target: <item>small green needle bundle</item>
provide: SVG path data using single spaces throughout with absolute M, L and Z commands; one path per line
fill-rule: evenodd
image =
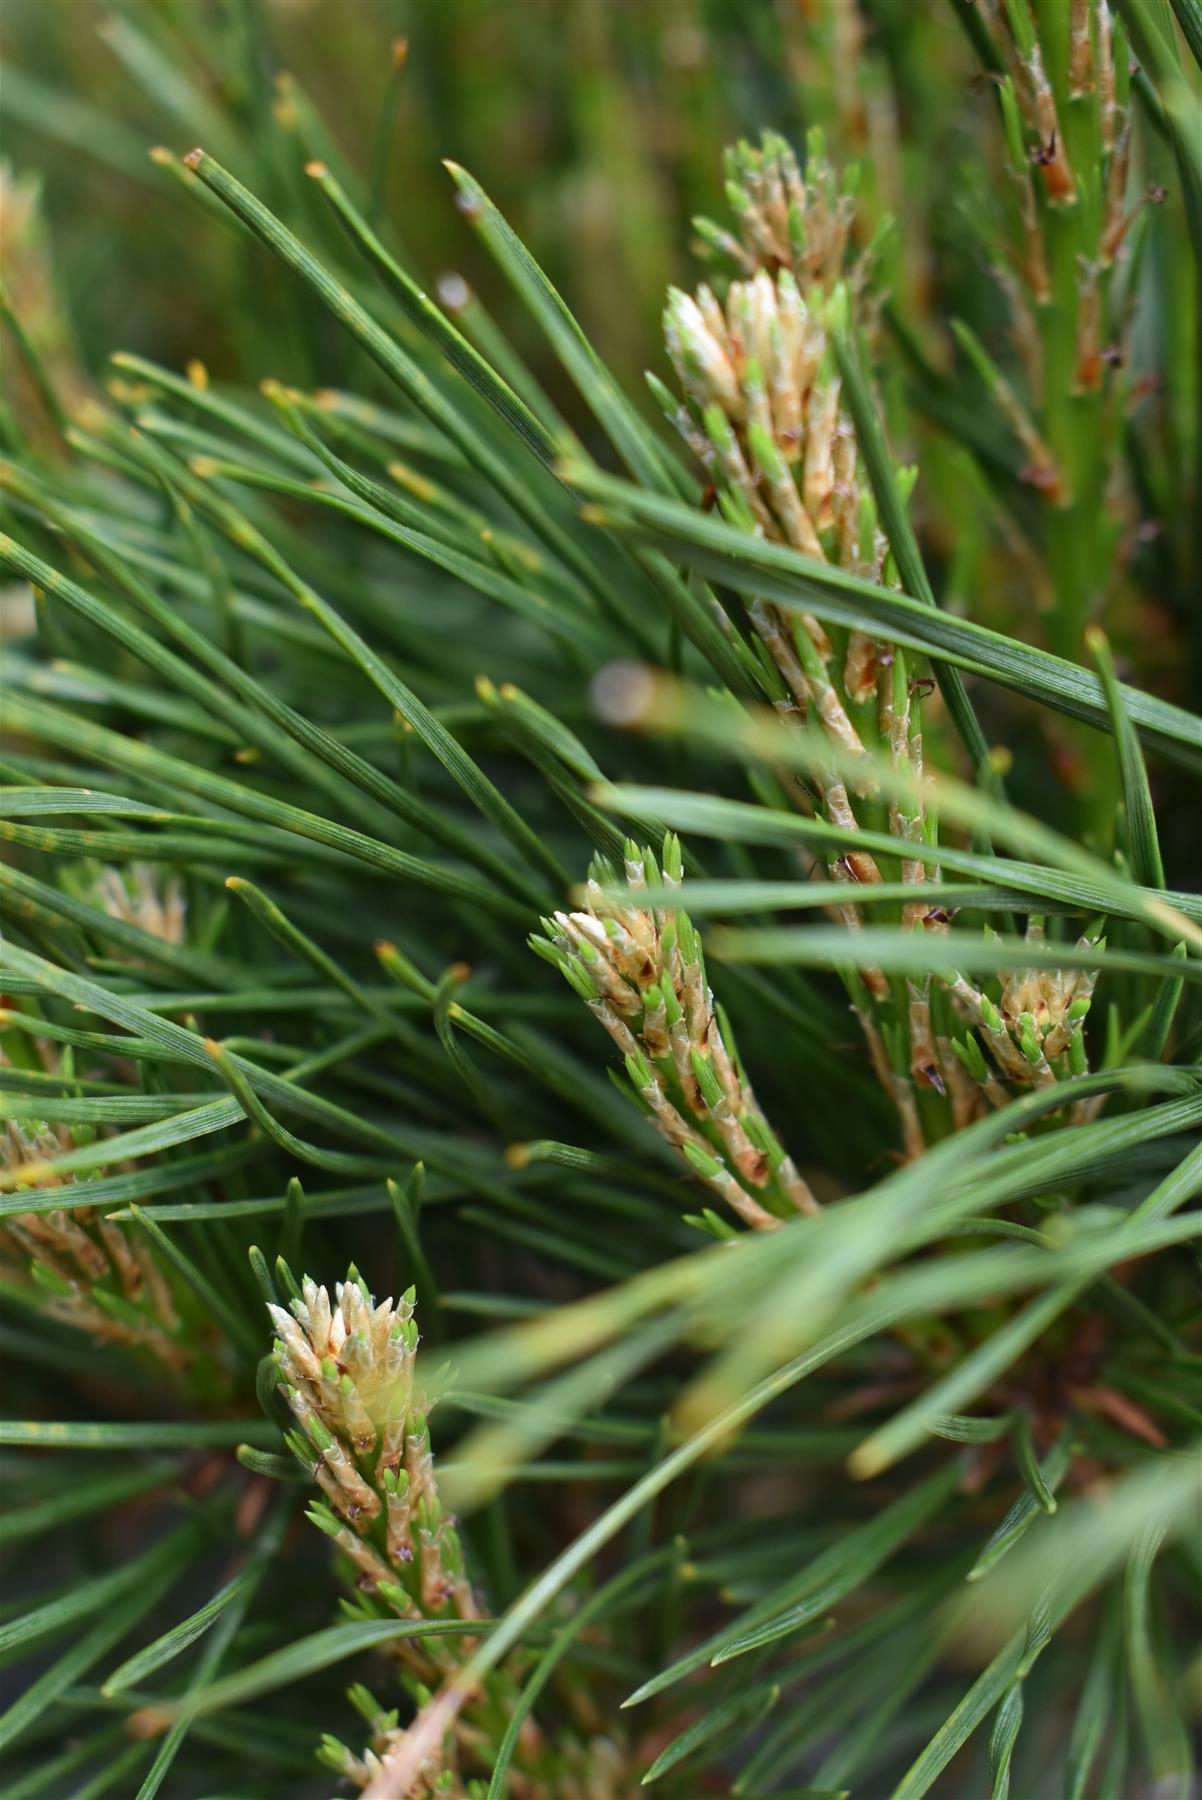
M 415 1290 L 376 1302 L 353 1265 L 333 1294 L 306 1277 L 298 1287 L 281 1258 L 277 1271 L 292 1295 L 290 1306 L 269 1305 L 280 1391 L 296 1422 L 285 1441 L 325 1495 L 307 1513 L 346 1558 L 356 1597 L 348 1606 L 356 1618 L 400 1617 L 415 1622 L 471 1622 L 482 1608 L 467 1576 L 460 1536 L 440 1500 L 430 1445 L 427 1405 L 417 1380 L 418 1329 L 414 1316 Z M 453 1717 L 441 1741 L 414 1751 L 412 1777 L 402 1791 L 413 1800 L 475 1800 L 486 1788 L 475 1776 L 490 1769 L 509 1725 L 520 1690 L 510 1669 L 496 1669 Z M 627 1773 L 624 1754 L 612 1740 L 571 1731 L 554 1741 L 527 1717 L 514 1745 L 512 1792 L 522 1800 L 619 1800 Z M 413 1741 L 395 1709 L 385 1709 L 360 1684 L 350 1691 L 351 1702 L 368 1722 L 372 1733 L 361 1755 L 328 1733 L 319 1754 L 324 1764 L 365 1790 L 410 1752 Z M 388 1646 L 414 1708 L 429 1707 L 436 1687 L 454 1672 L 477 1640 L 468 1632 L 443 1635 L 417 1632 Z
M 0 1139 L 0 1167 L 19 1193 L 23 1186 L 61 1188 L 63 1204 L 52 1209 L 13 1213 L 0 1224 L 0 1270 L 20 1287 L 29 1282 L 42 1295 L 41 1308 L 50 1318 L 87 1334 L 96 1342 L 134 1351 L 176 1381 L 197 1361 L 196 1320 L 183 1321 L 177 1292 L 148 1244 L 138 1235 L 88 1209 L 70 1207 L 71 1178 L 39 1177 L 39 1166 L 73 1147 L 64 1127 L 55 1130 L 39 1120 L 11 1121 Z
M 413 1315 L 414 1292 L 376 1304 L 353 1267 L 331 1300 L 327 1290 L 306 1278 L 288 1310 L 276 1305 L 270 1309 L 277 1336 L 274 1352 L 283 1395 L 299 1427 L 287 1440 L 300 1461 L 311 1468 L 327 1499 L 311 1508 L 309 1516 L 356 1565 L 363 1591 L 379 1596 L 389 1610 L 402 1616 L 474 1617 L 476 1606 L 464 1577 L 458 1536 L 442 1513 L 434 1477 L 426 1416 L 413 1385 L 418 1334 Z
M 729 1023 L 708 989 L 701 941 L 686 912 L 670 902 L 683 877 L 679 839 L 669 832 L 663 844 L 662 887 L 654 898 L 647 895 L 648 877 L 660 888 L 660 871 L 651 850 L 626 841 L 624 871 L 628 900 L 613 899 L 614 871 L 602 858 L 595 859 L 586 889 L 587 910 L 558 913 L 543 922 L 546 937 L 530 940 L 537 951 L 555 964 L 619 1047 L 630 1082 L 653 1127 L 684 1159 L 692 1171 L 752 1229 L 772 1229 L 785 1218 L 817 1209 L 813 1195 L 764 1117 L 734 1049 Z

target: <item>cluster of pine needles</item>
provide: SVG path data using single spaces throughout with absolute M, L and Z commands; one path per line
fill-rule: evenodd
M 366 174 L 271 50 L 271 4 L 176 9 L 135 2 L 109 23 L 108 43 L 185 151 L 136 144 L 140 173 L 215 253 L 188 357 L 169 367 L 139 340 L 91 363 L 36 174 L 4 169 L 3 780 L 0 1246 L 4 1391 L 1 1799 L 623 1800 L 640 1791 L 776 1800 L 1189 1800 L 1202 1702 L 1202 1310 L 1199 1305 L 1202 903 L 1197 896 L 1199 391 L 1202 13 L 1191 0 L 952 0 L 931 9 L 829 0 L 740 40 L 756 115 L 724 155 L 708 102 L 660 143 L 709 201 L 663 295 L 663 338 L 626 317 L 648 384 L 612 372 L 572 309 L 625 306 L 619 268 L 551 253 L 557 286 L 473 173 L 452 161 L 442 229 L 489 290 L 421 273 L 388 159 L 406 115 L 405 45 L 355 75 L 383 92 Z M 92 153 L 122 182 L 137 132 L 21 68 L 11 87 L 23 142 Z M 659 36 L 665 94 L 706 37 L 657 5 L 598 52 L 602 105 L 636 120 L 623 34 Z M 180 298 L 170 269 L 129 311 L 142 324 Z M 788 37 L 789 104 L 768 74 L 775 31 Z M 104 278 L 121 289 L 124 245 L 114 222 Z M 739 35 L 715 5 L 713 45 Z

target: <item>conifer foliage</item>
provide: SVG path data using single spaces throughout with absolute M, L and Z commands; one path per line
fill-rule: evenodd
M 178 153 L 124 123 L 23 64 L 9 87 L 21 153 L 98 157 L 104 183 L 144 182 L 205 248 L 199 289 L 109 231 L 109 279 L 129 284 L 130 341 L 93 358 L 79 252 L 96 226 L 4 170 L 4 806 L 0 1287 L 4 1309 L 2 1800 L 118 1795 L 206 1800 L 624 1800 L 636 1793 L 873 1800 L 1192 1795 L 1198 1722 L 1202 903 L 1196 889 L 1198 477 L 1201 21 L 1194 0 L 952 0 L 931 9 L 855 0 L 671 25 L 666 5 L 607 25 L 616 57 L 562 68 L 553 104 L 631 126 L 592 145 L 630 281 L 544 232 L 547 269 L 465 166 L 415 199 L 388 186 L 400 125 L 452 64 L 360 68 L 350 36 L 333 84 L 380 91 L 364 159 L 345 155 L 360 100 L 329 121 L 272 48 L 286 8 L 244 0 L 195 12 L 127 0 L 106 41 Z M 686 262 L 655 207 L 656 154 L 704 204 Z M 427 283 L 412 243 L 431 217 L 476 273 Z M 195 341 L 174 361 L 145 353 L 184 298 Z M 492 76 L 500 114 L 528 101 L 504 57 Z M 650 78 L 663 98 L 652 154 L 636 128 Z M 695 35 L 715 66 L 685 103 Z M 649 270 L 665 296 L 661 342 L 644 308 Z M 475 129 L 447 101 L 447 149 Z

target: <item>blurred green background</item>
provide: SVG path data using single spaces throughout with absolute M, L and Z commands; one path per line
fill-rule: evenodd
M 916 8 L 901 0 L 874 5 L 870 19 L 842 0 L 359 0 L 7 0 L 3 10 L 5 152 L 15 171 L 40 170 L 57 272 L 85 364 L 95 369 L 112 348 L 124 345 L 175 365 L 202 354 L 216 376 L 330 377 L 304 365 L 289 286 L 265 254 L 241 244 L 146 154 L 159 143 L 180 154 L 198 140 L 293 221 L 326 240 L 329 217 L 300 174 L 310 154 L 358 171 L 382 193 L 382 214 L 428 280 L 451 268 L 506 314 L 520 350 L 542 363 L 543 351 L 497 295 L 494 274 L 456 214 L 440 158 L 452 157 L 474 171 L 570 299 L 597 348 L 632 383 L 656 340 L 665 283 L 688 276 L 689 217 L 716 202 L 723 145 L 771 125 L 797 140 L 810 124 L 824 124 L 841 153 L 865 153 L 869 183 L 888 207 L 907 206 L 907 277 L 912 289 L 929 283 L 926 237 L 912 225 L 943 210 L 933 183 L 981 103 L 968 44 L 952 7 Z M 397 40 L 409 42 L 402 71 L 394 67 Z

